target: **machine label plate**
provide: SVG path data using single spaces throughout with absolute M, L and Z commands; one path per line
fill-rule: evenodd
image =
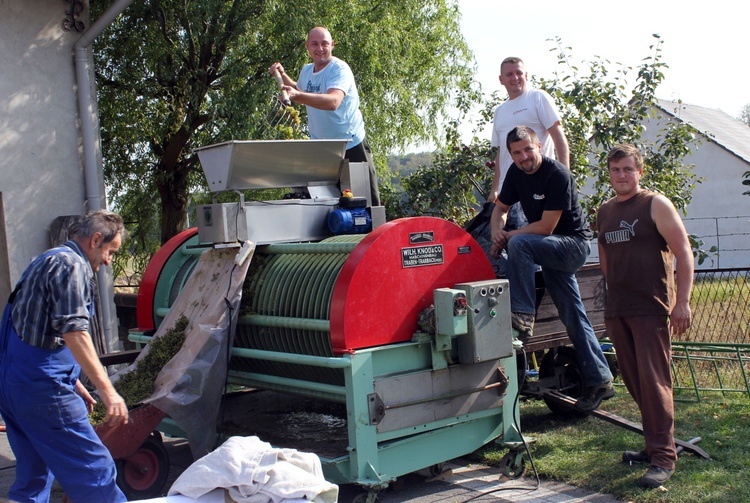
M 409 233 L 409 243 L 412 244 L 431 242 L 434 242 L 434 232 L 430 231 L 424 231 L 426 232 Z
M 437 244 L 428 246 L 406 247 L 401 249 L 402 255 L 402 267 L 405 268 L 426 266 L 444 263 L 443 244 Z

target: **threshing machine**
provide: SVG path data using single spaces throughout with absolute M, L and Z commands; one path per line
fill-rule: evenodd
M 377 492 L 401 475 L 433 467 L 495 441 L 516 450 L 522 441 L 514 402 L 519 389 L 511 328 L 508 283 L 496 278 L 490 263 L 476 241 L 459 226 L 439 218 L 417 217 L 386 222 L 384 208 L 370 206 L 367 164 L 344 161 L 345 140 L 315 140 L 307 141 L 235 141 L 197 149 L 210 189 L 216 193 L 236 191 L 238 201 L 208 204 L 198 208 L 198 226 L 175 237 L 160 250 L 146 269 L 138 299 L 138 323 L 142 331 L 159 325 L 205 247 L 228 247 L 251 241 L 257 246 L 247 273 L 229 368 L 229 382 L 284 396 L 335 404 L 343 411 L 345 439 L 332 439 L 328 449 L 319 453 L 327 480 L 338 484 L 354 483 Z M 289 188 L 292 196 L 272 201 L 245 201 L 243 190 Z M 302 445 L 278 445 L 307 451 L 303 434 Z M 246 411 L 251 425 L 255 409 Z M 346 190 L 354 198 L 341 197 Z

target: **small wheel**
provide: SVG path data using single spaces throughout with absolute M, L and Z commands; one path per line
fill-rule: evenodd
M 524 458 L 517 453 L 513 452 L 506 453 L 501 461 L 501 467 L 504 475 L 512 479 L 520 478 L 525 472 L 526 468 Z M 520 456 L 520 463 L 518 460 Z
M 169 458 L 168 453 L 162 442 L 161 436 L 151 434 L 134 454 L 125 458 L 117 460 L 117 483 L 120 488 L 130 500 L 149 499 L 158 496 L 168 477 L 169 471 Z
M 558 386 L 557 390 L 575 399 L 579 398 L 583 394 L 584 388 L 584 382 L 582 378 L 574 347 L 562 346 L 555 350 L 551 350 L 547 352 L 540 365 L 539 378 L 557 377 Z M 546 398 L 544 400 L 550 410 L 555 414 L 564 417 L 582 417 L 588 415 L 587 414 L 559 404 Z
M 433 465 L 429 467 L 429 473 L 431 477 L 436 477 L 442 474 L 444 469 L 444 463 L 439 463 Z
M 352 501 L 352 503 L 378 503 L 379 501 L 377 496 L 377 492 L 370 491 L 356 495 Z

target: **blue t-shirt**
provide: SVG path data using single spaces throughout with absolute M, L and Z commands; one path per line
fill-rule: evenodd
M 307 106 L 309 132 L 312 139 L 348 139 L 347 150 L 360 144 L 365 137 L 365 131 L 363 118 L 359 108 L 359 96 L 353 74 L 348 64 L 333 56 L 328 65 L 322 71 L 315 73 L 313 63 L 305 65 L 301 71 L 297 83 L 297 87 L 300 91 L 319 94 L 325 94 L 330 89 L 338 89 L 344 92 L 344 97 L 337 110 L 333 111 L 322 110 Z

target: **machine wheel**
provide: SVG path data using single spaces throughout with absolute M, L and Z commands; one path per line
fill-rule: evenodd
M 507 452 L 501 460 L 501 467 L 503 474 L 509 478 L 514 479 L 520 478 L 525 472 L 526 468 L 524 459 L 515 452 Z M 520 463 L 518 460 L 520 456 Z
M 584 382 L 581 375 L 579 366 L 574 348 L 567 346 L 561 346 L 561 347 L 548 351 L 542 360 L 540 367 L 539 374 L 540 378 L 557 377 L 558 391 L 576 399 L 582 395 L 584 390 Z M 587 414 L 556 403 L 546 398 L 544 400 L 550 410 L 557 415 L 564 417 L 579 416 L 584 416 Z
M 431 477 L 436 477 L 442 474 L 444 469 L 444 463 L 439 463 L 433 465 L 429 467 L 429 473 Z
M 134 454 L 125 458 L 117 460 L 117 483 L 120 488 L 130 500 L 149 499 L 158 496 L 168 477 L 169 469 L 169 456 L 159 433 L 152 433 Z
M 372 491 L 368 491 L 370 492 L 361 493 L 354 497 L 351 503 L 377 503 L 380 501 L 377 495 L 379 493 Z

